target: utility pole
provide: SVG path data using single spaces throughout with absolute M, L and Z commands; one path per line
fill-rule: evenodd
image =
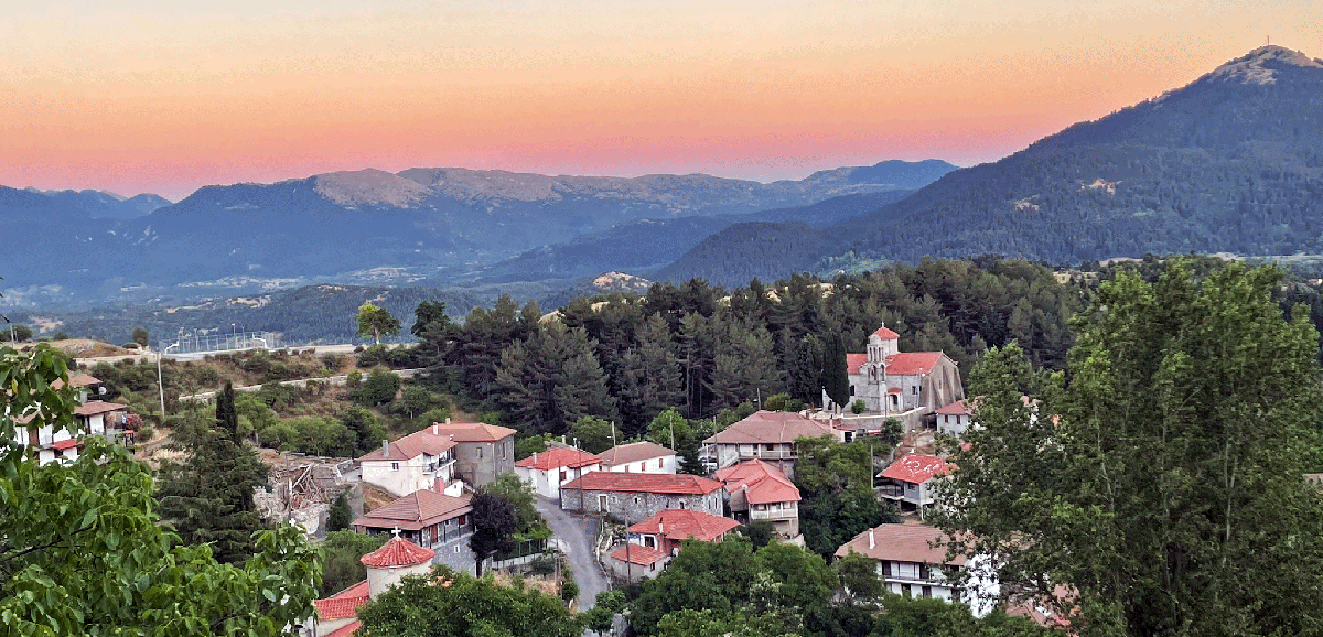
M 160 426 L 164 427 L 166 415 L 165 412 L 163 386 L 162 366 L 163 351 L 158 351 L 157 361 L 158 365 L 158 385 L 161 419 Z

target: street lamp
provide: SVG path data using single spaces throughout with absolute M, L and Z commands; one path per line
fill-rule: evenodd
M 157 361 L 158 363 L 158 387 L 160 403 L 161 421 L 161 426 L 164 426 L 165 416 L 166 418 L 164 403 L 163 383 L 162 374 L 161 361 L 163 357 L 171 348 L 178 347 L 179 343 L 177 343 L 168 346 L 158 353 Z

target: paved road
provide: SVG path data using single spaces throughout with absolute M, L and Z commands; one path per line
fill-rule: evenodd
M 598 564 L 593 549 L 596 538 L 591 536 L 587 527 L 583 521 L 563 511 L 556 500 L 538 497 L 536 507 L 548 524 L 554 536 L 564 542 L 568 559 L 573 571 L 573 576 L 580 589 L 579 597 L 580 609 L 585 611 L 593 607 L 597 594 L 608 590 L 607 579 Z

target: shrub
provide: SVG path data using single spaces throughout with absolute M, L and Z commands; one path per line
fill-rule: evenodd
M 861 399 L 857 399 L 852 403 L 851 408 L 851 412 L 855 414 L 862 414 L 866 409 L 865 402 Z

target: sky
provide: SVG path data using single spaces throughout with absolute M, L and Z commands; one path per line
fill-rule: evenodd
M 996 160 L 1077 121 L 1095 118 L 1183 84 L 1268 41 L 1323 57 L 1323 0 L 1192 1 L 960 0 L 702 0 L 495 0 L 484 2 L 393 0 L 45 0 L 6 7 L 0 26 L 0 185 L 48 189 L 99 189 L 130 195 L 152 191 L 177 200 L 202 185 L 278 181 L 338 170 L 458 167 L 566 174 L 705 173 L 762 180 L 801 177 L 814 170 L 894 159 L 942 159 L 964 165 Z

